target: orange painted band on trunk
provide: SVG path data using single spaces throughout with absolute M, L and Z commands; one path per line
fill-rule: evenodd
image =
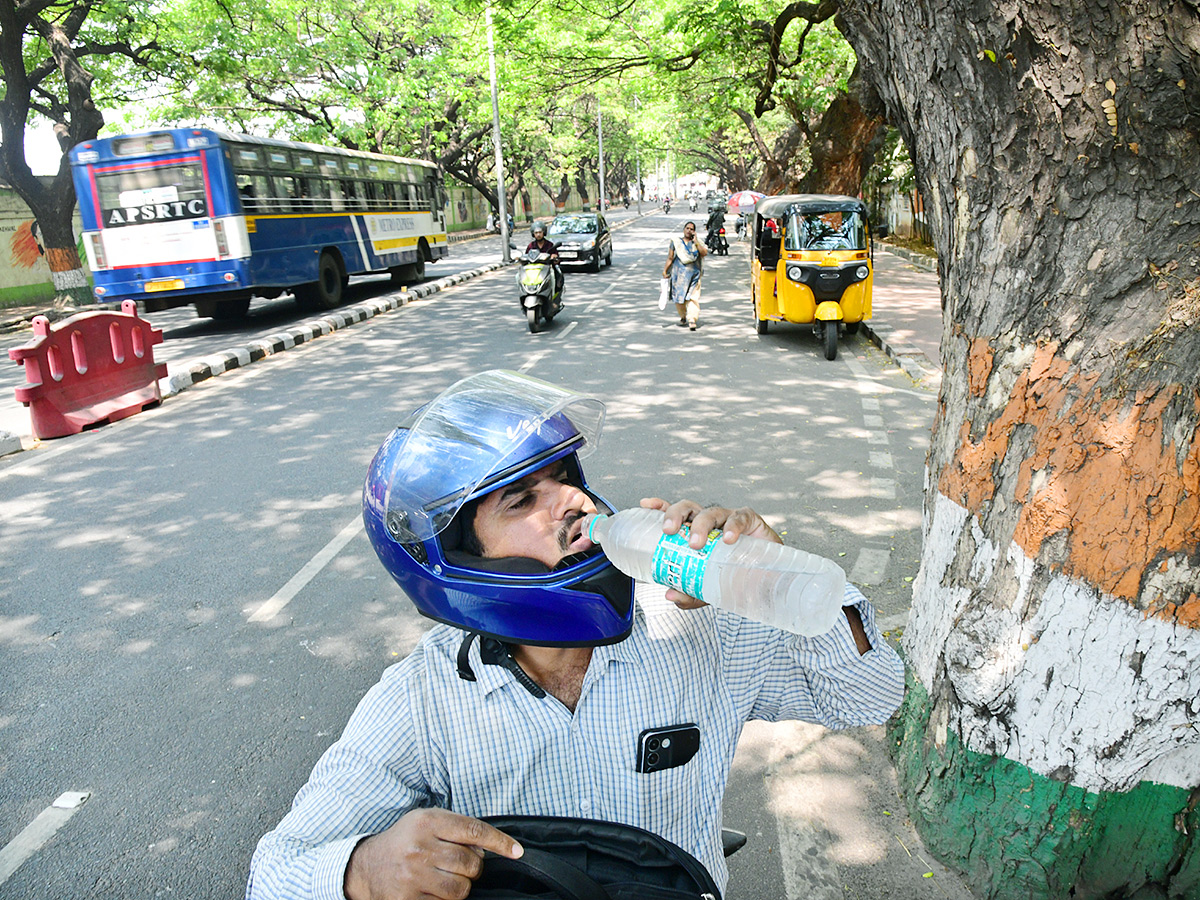
M 1015 427 L 1021 426 L 1028 448 L 1016 474 L 1013 498 L 1021 507 L 1012 539 L 1030 557 L 1036 559 L 1045 539 L 1066 532 L 1064 559 L 1049 562 L 1056 569 L 1089 582 L 1098 589 L 1147 609 L 1150 613 L 1192 628 L 1200 628 L 1200 601 L 1193 578 L 1181 579 L 1182 588 L 1143 591 L 1143 578 L 1193 557 L 1200 542 L 1200 431 L 1190 431 L 1185 454 L 1178 454 L 1174 438 L 1164 439 L 1162 415 L 1184 388 L 1180 384 L 1146 385 L 1130 403 L 1123 398 L 1106 400 L 1099 395 L 1096 376 L 1081 375 L 1067 360 L 1057 356 L 1057 343 L 1039 346 L 1029 366 L 1014 385 L 1006 406 L 978 441 L 973 441 L 970 420 L 962 422 L 955 458 L 939 472 L 939 491 L 981 518 L 994 497 L 996 472 L 1015 463 L 1006 459 Z M 971 346 L 971 391 L 976 394 L 976 367 L 991 369 L 991 351 Z M 1192 399 L 1200 414 L 1200 396 Z
M 45 251 L 47 263 L 51 271 L 67 271 L 80 268 L 80 262 L 78 252 L 75 248 L 61 248 L 47 247 Z

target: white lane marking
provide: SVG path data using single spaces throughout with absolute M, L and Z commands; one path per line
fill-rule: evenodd
M 23 863 L 49 841 L 54 835 L 78 810 L 90 796 L 90 791 L 64 792 L 8 844 L 0 850 L 0 884 L 4 883 Z
M 869 451 L 869 462 L 872 468 L 893 470 L 893 459 L 889 451 Z
M 288 604 L 336 555 L 344 546 L 364 528 L 361 517 L 357 517 L 347 525 L 313 557 L 274 595 L 262 604 L 249 618 L 249 622 L 264 622 L 270 620 Z
M 523 374 L 529 371 L 540 359 L 546 355 L 546 350 L 532 355 L 518 370 L 518 372 Z
M 566 338 L 569 334 L 578 324 L 579 322 L 573 321 L 556 336 L 559 340 Z
M 867 547 L 860 550 L 854 566 L 848 576 L 848 580 L 858 585 L 872 585 L 882 583 L 885 579 L 885 575 L 890 556 L 890 550 L 871 548 Z
M 896 484 L 894 478 L 887 478 L 876 476 L 872 476 L 870 484 L 870 496 L 877 499 L 896 499 Z

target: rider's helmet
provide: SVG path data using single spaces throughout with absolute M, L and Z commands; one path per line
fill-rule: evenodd
M 545 237 L 546 233 L 546 226 L 542 223 L 538 222 L 533 224 L 531 228 L 531 233 L 534 239 L 539 239 L 539 237 Z
M 553 569 L 527 558 L 487 559 L 469 553 L 463 543 L 463 519 L 474 514 L 475 500 L 561 459 L 572 483 L 589 495 L 602 513 L 612 507 L 587 487 L 578 458 L 595 448 L 605 413 L 601 401 L 512 371 L 494 370 L 467 377 L 406 418 L 385 440 L 370 465 L 363 494 L 363 514 L 368 536 L 380 560 L 424 616 L 506 642 L 547 646 L 585 646 L 617 642 L 629 634 L 633 613 L 633 581 L 612 566 L 598 548 L 565 558 Z

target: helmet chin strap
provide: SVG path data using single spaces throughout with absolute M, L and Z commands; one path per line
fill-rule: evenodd
M 544 698 L 546 693 L 521 667 L 512 655 L 510 646 L 492 637 L 482 637 L 478 632 L 468 632 L 461 643 L 457 656 L 457 666 L 459 678 L 473 683 L 477 680 L 469 661 L 470 646 L 476 638 L 480 638 L 480 658 L 483 663 L 489 665 L 497 665 L 508 670 L 521 685 L 538 700 Z

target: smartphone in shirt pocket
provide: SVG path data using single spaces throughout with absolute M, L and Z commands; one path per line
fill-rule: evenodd
M 695 724 L 688 723 L 677 725 L 643 730 L 638 738 L 637 771 L 641 773 L 649 773 L 682 766 L 692 759 L 698 751 L 700 744 L 700 730 Z

